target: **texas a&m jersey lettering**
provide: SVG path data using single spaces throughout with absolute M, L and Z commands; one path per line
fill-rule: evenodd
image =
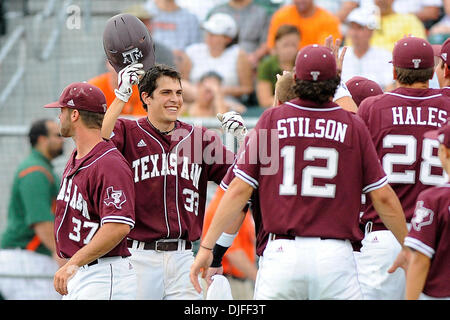
M 189 158 L 185 156 L 181 157 L 181 161 L 179 161 L 176 153 L 163 153 L 161 154 L 156 154 L 148 155 L 132 161 L 132 168 L 134 171 L 134 182 L 136 183 L 151 178 L 169 175 L 178 176 L 178 165 L 182 166 L 181 167 L 180 177 L 192 181 L 193 186 L 198 190 L 202 167 L 196 163 L 190 163 Z

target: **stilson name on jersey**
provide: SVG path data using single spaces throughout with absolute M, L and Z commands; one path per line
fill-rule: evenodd
M 338 141 L 344 143 L 348 125 L 344 123 L 331 119 L 327 119 L 317 118 L 319 119 L 304 117 L 294 117 L 290 118 L 277 120 L 278 138 L 281 139 L 291 137 L 299 137 L 322 138 Z
M 199 181 L 201 175 L 202 167 L 196 163 L 189 163 L 189 158 L 185 156 L 182 157 L 180 162 L 176 153 L 165 153 L 161 154 L 154 154 L 145 156 L 135 160 L 131 163 L 134 170 L 134 182 L 136 183 L 151 178 L 168 175 L 178 175 L 177 165 L 179 160 L 181 167 L 181 178 L 192 181 L 193 186 L 198 189 Z

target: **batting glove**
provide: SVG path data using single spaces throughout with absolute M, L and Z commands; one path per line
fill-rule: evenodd
M 227 133 L 229 133 L 236 137 L 239 143 L 243 143 L 244 139 L 248 132 L 245 126 L 244 121 L 240 114 L 234 111 L 230 111 L 223 114 L 217 113 L 217 117 L 221 122 L 222 129 Z
M 121 70 L 118 74 L 118 88 L 114 91 L 117 98 L 127 103 L 132 94 L 132 85 L 139 84 L 139 76 L 144 75 L 145 71 L 142 69 L 144 64 L 138 63 L 132 64 L 127 66 Z

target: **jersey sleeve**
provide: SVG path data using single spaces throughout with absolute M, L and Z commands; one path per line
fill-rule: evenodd
M 418 197 L 414 214 L 411 220 L 411 229 L 404 241 L 404 245 L 416 250 L 427 256 L 431 259 L 434 255 L 435 252 L 436 238 L 438 226 L 438 220 L 435 215 L 434 202 L 426 196 L 430 192 L 422 192 Z
M 19 190 L 20 192 L 24 207 L 25 220 L 28 226 L 41 222 L 54 221 L 54 215 L 51 208 L 52 200 L 51 190 L 53 181 L 49 180 L 50 173 L 47 170 L 47 174 L 43 171 L 38 170 L 31 172 L 20 178 Z M 45 170 L 47 169 L 43 168 L 41 169 Z
M 246 138 L 245 144 L 243 150 L 240 152 L 233 169 L 234 175 L 253 187 L 254 189 L 258 189 L 258 182 L 260 174 L 260 161 L 259 156 L 260 154 L 259 131 L 263 126 L 262 124 L 264 120 L 264 114 L 263 114 L 253 130 L 250 131 Z
M 118 157 L 111 157 L 99 166 L 99 192 L 100 196 L 99 205 L 99 213 L 101 221 L 101 225 L 111 222 L 128 224 L 132 228 L 134 227 L 135 219 L 135 192 L 133 178 L 131 170 L 124 159 L 120 159 Z M 114 168 L 113 172 L 110 168 Z
M 112 133 L 111 134 L 110 139 L 114 144 L 119 151 L 123 152 L 125 141 L 126 127 L 126 123 L 124 119 L 117 119 Z

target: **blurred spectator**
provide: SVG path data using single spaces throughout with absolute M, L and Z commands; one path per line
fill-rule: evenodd
M 273 49 L 275 42 L 275 36 L 278 29 L 281 25 L 288 24 L 294 25 L 299 29 L 301 36 L 301 40 L 299 44 L 299 49 L 307 45 L 314 44 L 322 44 L 328 36 L 332 35 L 334 39 L 342 38 L 340 30 L 340 23 L 338 18 L 326 10 L 314 4 L 314 0 L 292 0 L 292 5 L 287 5 L 282 7 L 273 14 L 270 24 L 268 34 L 267 45 L 269 49 Z
M 200 24 L 204 22 L 207 18 L 211 9 L 217 6 L 227 2 L 229 0 L 206 0 L 208 1 L 202 0 L 176 0 L 177 5 L 188 10 L 196 16 Z
M 349 13 L 354 9 L 358 7 L 359 1 L 360 0 L 315 0 L 316 5 L 325 9 L 329 11 L 338 17 L 341 22 L 345 21 Z
M 282 6 L 286 4 L 290 4 L 291 2 L 291 0 L 254 0 L 254 3 L 264 8 L 270 17 L 272 16 L 275 11 L 276 11 Z
M 258 67 L 257 78 L 256 92 L 259 106 L 264 107 L 271 107 L 273 104 L 275 84 L 277 81 L 277 74 L 281 74 L 285 71 L 291 71 L 293 70 L 300 40 L 300 35 L 298 30 L 295 26 L 289 25 L 282 25 L 277 31 L 275 38 L 275 44 L 272 50 L 271 49 L 272 54 L 264 58 L 260 63 Z
M 19 165 L 15 173 L 8 208 L 7 226 L 1 240 L 0 261 L 0 274 L 12 276 L 0 277 L 0 291 L 3 297 L 8 300 L 36 300 L 59 299 L 62 297 L 53 289 L 53 277 L 46 279 L 45 275 L 53 275 L 65 261 L 57 257 L 54 236 L 54 207 L 59 188 L 59 179 L 53 170 L 51 160 L 63 154 L 63 140 L 60 134 L 58 124 L 53 120 L 42 119 L 32 123 L 28 136 L 31 146 L 31 153 Z
M 256 259 L 256 244 L 255 227 L 252 216 L 248 211 L 237 235 L 232 244 L 227 250 L 222 260 L 223 274 L 229 281 L 234 300 L 253 300 L 254 286 L 256 279 L 257 270 Z M 213 197 L 206 210 L 203 231 L 204 235 L 209 227 L 216 210 L 225 192 L 222 188 L 218 187 Z
M 216 117 L 217 113 L 225 113 L 231 110 L 234 110 L 240 113 L 244 113 L 246 109 L 244 105 L 228 101 L 224 97 L 222 90 L 222 77 L 216 72 L 212 71 L 204 74 L 199 80 L 196 85 L 196 89 L 195 100 L 190 104 L 185 104 L 187 110 L 185 112 L 187 116 L 198 117 Z
M 383 48 L 391 52 L 393 49 L 396 42 L 405 36 L 411 35 L 417 37 L 426 38 L 426 31 L 423 23 L 413 14 L 404 14 L 395 12 L 392 5 L 393 5 L 394 0 L 375 0 L 375 4 L 378 6 L 380 14 L 380 28 L 374 31 L 371 41 L 372 46 Z
M 424 23 L 426 28 L 438 20 L 441 14 L 441 9 L 443 5 L 443 0 L 395 0 L 393 4 L 393 10 L 398 13 L 409 13 L 414 14 Z
M 270 18 L 265 9 L 258 5 L 252 0 L 231 0 L 226 3 L 213 8 L 210 13 L 210 16 L 216 13 L 223 13 L 228 14 L 233 17 L 237 24 L 239 32 L 239 38 L 238 42 L 241 48 L 248 53 L 249 60 L 255 68 L 256 67 L 261 58 L 268 52 L 266 45 L 268 27 L 270 22 Z
M 374 30 L 377 26 L 377 20 L 375 15 L 364 8 L 356 8 L 350 14 L 347 19 L 348 28 L 346 37 L 351 44 L 347 49 L 344 60 L 341 77 L 344 82 L 348 81 L 352 76 L 360 76 L 365 77 L 378 83 L 382 88 L 386 88 L 394 83 L 392 64 L 388 63 L 392 60 L 392 55 L 389 51 L 371 46 L 370 43 Z
M 361 76 L 356 76 L 349 79 L 346 83 L 346 85 L 351 94 L 353 99 L 358 107 L 363 100 L 368 97 L 378 95 L 383 93 L 382 88 L 376 82 Z
M 108 108 L 112 103 L 116 97 L 114 91 L 117 87 L 118 76 L 116 71 L 114 69 L 110 64 L 108 60 L 105 61 L 107 72 L 94 77 L 88 80 L 87 82 L 99 88 L 104 94 L 106 98 Z M 129 100 L 125 105 L 122 111 L 121 115 L 128 115 L 137 117 L 140 116 L 147 115 L 147 111 L 143 108 L 142 103 L 139 97 L 138 86 L 134 84 L 132 94 Z
M 237 43 L 238 33 L 237 25 L 232 17 L 226 14 L 220 13 L 211 16 L 203 25 L 205 31 L 205 42 L 195 44 L 186 48 L 186 75 L 189 81 L 189 85 L 185 83 L 182 88 L 187 91 L 192 90 L 196 91 L 192 87 L 199 81 L 201 76 L 207 72 L 214 71 L 222 77 L 223 81 L 222 91 L 226 98 L 243 99 L 253 92 L 253 81 L 252 68 L 245 51 L 241 49 Z
M 443 0 L 443 4 L 444 10 L 445 15 L 434 25 L 433 25 L 429 31 L 428 38 L 431 44 L 440 44 L 444 42 L 450 35 L 450 0 Z
M 176 4 L 175 0 L 147 0 L 145 7 L 153 17 L 152 22 L 152 35 L 155 40 L 164 44 L 173 50 L 176 50 L 175 55 L 179 51 L 183 51 L 187 46 L 201 41 L 200 26 L 197 17 L 186 9 L 182 8 Z

